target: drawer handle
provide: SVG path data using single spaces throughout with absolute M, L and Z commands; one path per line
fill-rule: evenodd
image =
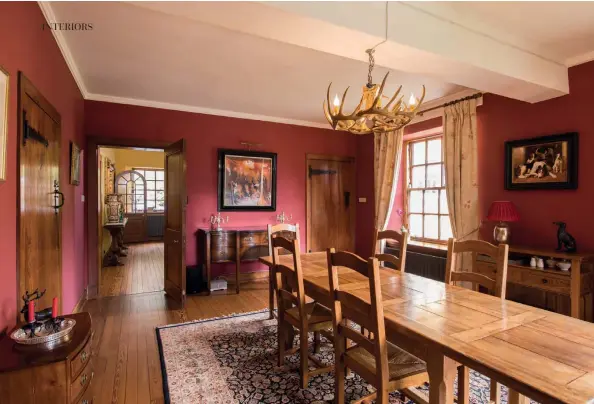
M 86 384 L 87 380 L 88 379 L 87 374 L 83 374 L 81 378 L 80 384 L 82 385 L 80 386 L 84 386 Z
M 542 279 L 542 283 L 545 284 L 547 284 L 549 282 L 548 279 Z
M 81 354 L 81 362 L 84 363 L 85 363 L 87 359 L 87 355 L 88 356 L 86 351 L 83 351 Z
M 83 404 L 89 404 L 89 401 L 86 399 L 85 399 L 80 403 Z

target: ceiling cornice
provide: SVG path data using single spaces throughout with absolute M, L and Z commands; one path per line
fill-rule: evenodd
M 594 51 L 570 58 L 566 60 L 566 66 L 569 67 L 577 66 L 578 65 L 589 62 L 594 60 Z
M 328 123 L 322 123 L 271 116 L 254 114 L 225 110 L 201 107 L 188 105 L 163 102 L 140 99 L 111 96 L 99 94 L 88 93 L 86 99 L 89 100 L 138 106 L 155 108 L 169 110 L 204 114 L 244 119 L 263 121 L 285 124 L 310 127 L 326 129 L 332 130 Z M 321 107 L 320 114 L 322 114 Z
M 83 79 L 71 53 L 63 34 L 61 30 L 51 30 L 51 31 L 61 52 L 72 75 L 84 99 L 87 99 L 88 92 L 84 83 Z M 51 6 L 50 2 L 38 1 L 38 4 L 47 22 L 49 23 L 58 22 Z

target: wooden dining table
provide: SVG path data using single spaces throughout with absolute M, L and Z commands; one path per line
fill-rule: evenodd
M 386 332 L 388 340 L 424 360 L 427 364 L 430 381 L 429 403 L 452 403 L 455 376 L 458 364 L 462 364 L 498 381 L 520 393 L 510 397 L 510 404 L 523 400 L 522 395 L 542 403 L 594 403 L 594 324 L 552 312 L 487 295 L 464 288 L 387 268 L 381 268 L 381 280 Z M 326 252 L 301 254 L 305 292 L 311 298 L 329 307 L 331 302 Z M 347 268 L 339 268 L 339 287 L 369 301 L 369 284 L 367 277 Z M 292 268 L 292 256 L 280 256 L 281 263 Z M 271 257 L 263 257 L 259 260 L 269 267 L 273 266 Z

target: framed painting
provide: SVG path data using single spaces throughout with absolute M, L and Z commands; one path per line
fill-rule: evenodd
M 567 133 L 528 139 L 509 141 L 505 143 L 505 190 L 552 189 L 576 189 L 578 185 L 578 133 Z
M 70 184 L 78 186 L 80 182 L 80 166 L 81 150 L 74 142 L 70 142 Z
M 218 211 L 276 211 L 276 168 L 277 154 L 273 153 L 241 150 L 218 149 Z
M 0 66 L 0 181 L 6 180 L 6 162 L 8 126 L 8 115 L 9 93 L 9 73 Z

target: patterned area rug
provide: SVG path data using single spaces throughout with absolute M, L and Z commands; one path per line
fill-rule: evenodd
M 287 357 L 284 368 L 277 367 L 276 320 L 268 320 L 268 310 L 258 312 L 163 327 L 156 329 L 161 359 L 165 400 L 173 404 L 222 403 L 331 403 L 334 397 L 334 373 L 327 373 L 310 378 L 309 388 L 304 390 L 299 387 L 299 354 Z M 346 403 L 358 399 L 372 392 L 374 388 L 353 372 L 346 380 Z M 489 379 L 471 370 L 471 403 L 488 403 L 490 383 Z M 335 358 L 331 344 L 323 344 L 318 357 L 322 362 L 333 363 Z M 395 392 L 390 395 L 390 404 L 403 404 L 399 393 Z M 502 402 L 507 404 L 507 389 L 503 387 Z M 427 386 L 419 386 L 423 390 L 427 391 Z

